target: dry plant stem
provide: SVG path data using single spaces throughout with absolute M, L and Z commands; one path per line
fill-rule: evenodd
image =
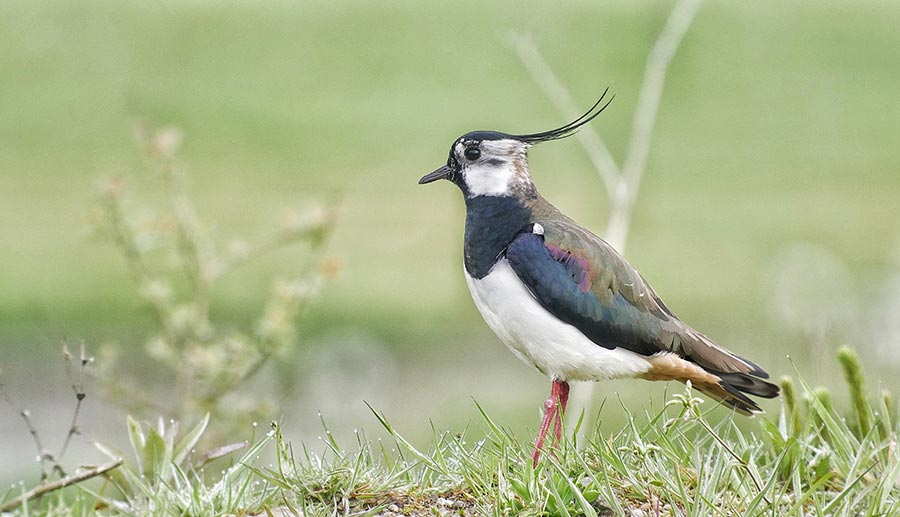
M 656 119 L 668 68 L 675 53 L 692 22 L 703 0 L 680 0 L 673 9 L 647 60 L 644 77 L 636 108 L 628 147 L 622 168 L 622 179 L 625 184 L 615 191 L 616 201 L 607 229 L 607 236 L 612 242 L 621 245 L 617 248 L 623 254 L 628 233 L 633 204 L 636 198 L 645 169 Z
M 211 282 L 207 273 L 214 254 L 213 247 L 204 237 L 195 207 L 184 189 L 174 158 L 164 158 L 161 171 L 169 200 L 173 209 L 178 230 L 177 247 L 187 277 L 192 286 L 194 316 L 196 323 L 195 330 L 207 326 L 209 319 L 209 302 L 211 294 Z M 185 362 L 180 362 L 176 372 L 176 385 L 179 393 L 186 393 L 192 390 L 192 374 Z M 182 407 L 183 411 L 178 416 L 178 420 L 184 420 L 189 416 L 184 412 L 188 409 Z M 172 341 L 179 348 L 184 348 L 184 341 Z
M 245 264 L 256 260 L 270 253 L 277 251 L 283 247 L 308 238 L 309 232 L 294 232 L 280 231 L 267 237 L 256 244 L 245 254 L 239 257 L 227 259 L 223 259 L 222 266 L 218 271 L 213 273 L 211 277 L 213 281 L 218 279 Z
M 162 174 L 164 178 L 168 196 L 175 212 L 179 238 L 179 250 L 183 260 L 188 278 L 193 286 L 193 291 L 196 295 L 195 304 L 197 320 L 203 322 L 208 321 L 208 314 L 212 280 L 210 272 L 212 260 L 215 256 L 215 250 L 213 245 L 206 237 L 202 230 L 195 207 L 186 192 L 177 166 L 173 158 L 166 158 L 162 165 Z
M 30 417 L 30 411 L 19 407 L 15 404 L 4 390 L 2 384 L 0 384 L 0 395 L 7 404 L 22 417 L 36 446 L 41 469 L 41 480 L 42 482 L 49 478 L 50 472 L 47 468 L 47 463 L 53 461 L 52 455 L 44 449 L 40 436 Z
M 73 436 L 79 433 L 78 420 L 82 403 L 86 396 L 84 388 L 85 369 L 90 360 L 86 353 L 85 345 L 82 341 L 80 348 L 78 379 L 74 379 L 71 367 L 72 358 L 67 346 L 64 342 L 63 349 L 67 375 L 71 383 L 71 386 L 76 398 L 76 404 L 69 430 L 56 460 L 61 461 L 67 450 Z
M 178 250 L 185 266 L 188 279 L 198 295 L 195 304 L 199 321 L 207 321 L 208 303 L 212 282 L 209 276 L 212 260 L 215 256 L 215 247 L 202 231 L 200 221 L 195 208 L 182 183 L 181 176 L 174 154 L 179 144 L 164 150 L 158 141 L 159 135 L 154 135 L 143 122 L 139 121 L 134 124 L 135 137 L 143 150 L 147 166 L 158 171 L 163 179 L 169 201 L 172 205 L 178 230 Z
M 4 512 L 12 510 L 31 500 L 38 498 L 51 492 L 104 474 L 109 471 L 122 465 L 123 461 L 121 459 L 97 467 L 91 468 L 80 473 L 65 477 L 55 482 L 41 485 L 26 492 L 20 496 L 5 503 L 0 508 L 0 512 Z
M 576 136 L 591 160 L 605 186 L 611 212 L 603 238 L 624 256 L 630 226 L 632 211 L 645 169 L 654 127 L 668 67 L 682 39 L 697 13 L 702 0 L 680 0 L 672 10 L 648 57 L 641 89 L 639 94 L 626 155 L 621 170 L 617 165 L 601 136 L 591 125 L 583 126 Z M 532 40 L 528 36 L 514 35 L 513 43 L 520 59 L 535 81 L 566 119 L 577 117 L 580 111 L 571 94 L 543 58 Z M 573 386 L 573 406 L 584 408 L 584 413 L 589 413 L 595 385 L 583 383 Z M 571 426 L 582 411 L 571 411 L 569 417 Z
M 174 157 L 165 157 L 161 165 L 167 195 L 174 211 L 178 230 L 178 248 L 189 279 L 193 287 L 195 315 L 198 322 L 205 323 L 209 321 L 209 307 L 213 283 L 219 278 L 232 270 L 237 266 L 276 250 L 280 247 L 302 239 L 307 236 L 302 233 L 294 235 L 284 232 L 280 232 L 254 248 L 243 259 L 230 262 L 223 262 L 220 267 L 216 267 L 217 253 L 214 245 L 205 233 L 194 205 L 184 186 L 182 176 Z M 275 350 L 270 346 L 262 346 L 259 357 L 233 381 L 218 387 L 212 392 L 203 397 L 209 401 L 215 400 L 233 391 L 236 387 L 255 375 L 271 357 Z M 179 370 L 178 383 L 181 389 L 188 389 L 191 372 Z M 181 415 L 182 420 L 187 415 Z
M 259 355 L 254 362 L 249 365 L 240 375 L 228 384 L 217 386 L 215 390 L 208 393 L 204 398 L 210 401 L 219 399 L 232 392 L 239 386 L 257 374 L 277 350 L 277 344 L 263 342 L 259 348 Z M 297 301 L 297 305 L 291 312 L 297 317 L 301 316 L 308 307 L 312 297 L 305 297 Z M 313 262 L 306 265 L 305 269 L 300 276 L 305 277 L 310 275 Z M 317 283 L 321 283 L 321 279 L 316 279 Z M 318 290 L 318 285 L 312 289 Z M 321 244 L 316 248 L 323 248 Z
M 47 468 L 48 463 L 52 465 L 52 468 L 57 468 L 51 454 L 44 448 L 38 432 L 31 419 L 31 415 L 29 409 L 20 409 L 19 413 L 26 425 L 38 451 L 38 456 L 41 467 L 41 480 L 42 482 L 49 478 L 51 470 Z
M 122 210 L 120 194 L 111 192 L 106 195 L 107 210 L 111 220 L 111 224 L 114 241 L 124 255 L 125 261 L 133 280 L 138 284 L 149 276 L 149 272 L 143 261 L 134 237 L 134 232 L 125 220 L 124 211 Z
M 126 221 L 120 197 L 118 194 L 108 194 L 105 198 L 113 239 L 123 255 L 127 267 L 135 284 L 139 288 L 151 280 L 151 276 L 138 248 L 135 234 L 133 229 Z M 174 334 L 164 308 L 157 303 L 150 303 L 155 318 L 166 337 L 170 342 L 174 341 Z
M 76 398 L 76 403 L 69 429 L 59 452 L 55 455 L 45 449 L 39 433 L 31 418 L 30 410 L 18 408 L 6 394 L 0 390 L 0 396 L 13 408 L 17 411 L 25 423 L 36 447 L 41 468 L 41 483 L 46 482 L 50 477 L 51 473 L 55 473 L 60 476 L 65 476 L 65 472 L 61 465 L 62 458 L 64 457 L 73 436 L 79 433 L 78 421 L 82 402 L 86 396 L 84 386 L 85 368 L 90 361 L 87 356 L 84 343 L 80 344 L 80 358 L 78 380 L 74 377 L 71 366 L 72 356 L 67 345 L 64 341 L 63 346 L 63 354 L 65 362 L 66 373 Z

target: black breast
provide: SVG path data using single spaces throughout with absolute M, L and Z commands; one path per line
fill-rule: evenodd
M 464 245 L 464 258 L 466 271 L 477 280 L 486 276 L 516 235 L 526 227 L 531 217 L 531 210 L 514 197 L 508 196 L 479 196 L 465 199 L 467 210 Z

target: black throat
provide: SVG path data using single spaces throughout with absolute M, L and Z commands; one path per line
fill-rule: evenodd
M 472 198 L 466 197 L 466 218 L 464 248 L 464 262 L 468 274 L 477 279 L 485 277 L 501 256 L 514 237 L 527 226 L 531 218 L 531 210 L 514 196 L 477 196 Z

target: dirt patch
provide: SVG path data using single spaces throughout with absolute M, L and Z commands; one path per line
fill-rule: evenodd
M 484 511 L 479 511 L 476 507 L 474 497 L 462 491 L 456 491 L 434 494 L 427 493 L 419 494 L 412 494 L 396 491 L 392 491 L 369 498 L 365 497 L 351 499 L 346 502 L 351 514 L 374 511 L 378 513 L 366 514 L 376 517 L 473 517 L 484 515 Z M 302 513 L 295 513 L 287 507 L 277 507 L 254 514 L 250 517 L 302 517 Z M 344 510 L 343 506 L 339 509 Z

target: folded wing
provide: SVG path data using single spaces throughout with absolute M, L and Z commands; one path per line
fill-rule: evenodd
M 524 231 L 515 238 L 506 250 L 506 256 L 512 268 L 542 306 L 561 320 L 573 326 L 598 345 L 611 349 L 621 347 L 642 355 L 672 354 L 694 364 L 677 366 L 682 369 L 699 365 L 705 372 L 714 374 L 727 394 L 715 394 L 720 400 L 733 391 L 739 395 L 737 402 L 725 401 L 736 408 L 751 411 L 759 409 L 742 392 L 767 397 L 777 396 L 778 387 L 759 380 L 769 375 L 759 366 L 720 347 L 707 337 L 681 321 L 673 314 L 638 272 L 607 243 L 571 221 L 549 220 L 538 223 L 539 231 Z M 669 377 L 664 371 L 658 378 L 679 378 L 674 373 Z

